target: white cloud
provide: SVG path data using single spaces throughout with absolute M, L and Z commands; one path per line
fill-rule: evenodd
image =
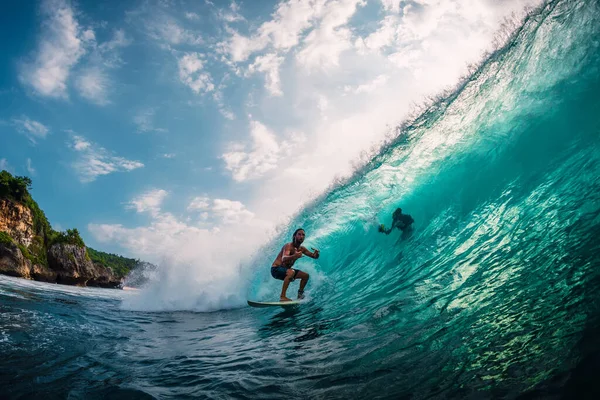
M 170 45 L 199 45 L 203 43 L 202 37 L 197 33 L 191 30 L 186 29 L 181 26 L 176 19 L 166 14 L 152 11 L 148 17 L 142 20 L 145 29 L 150 37 L 159 42 L 164 42 Z
M 19 77 L 21 83 L 32 87 L 36 93 L 45 96 L 60 98 L 67 98 L 67 83 L 71 69 L 85 53 L 84 41 L 92 36 L 88 33 L 83 34 L 75 17 L 73 10 L 65 0 L 47 0 L 42 3 L 41 9 L 43 18 L 42 27 L 42 33 L 38 47 L 32 61 L 26 62 L 21 65 Z
M 178 65 L 179 67 L 179 77 L 181 81 L 192 89 L 196 94 L 209 92 L 214 90 L 214 85 L 209 74 L 203 71 L 204 63 L 199 53 L 187 53 L 179 59 Z
M 25 116 L 21 116 L 21 118 L 13 118 L 12 122 L 18 131 L 28 136 L 32 143 L 36 143 L 36 139 L 44 139 L 49 132 L 49 128 L 37 121 L 31 119 Z
M 193 212 L 201 212 L 202 219 L 205 220 L 212 216 L 215 221 L 219 224 L 244 223 L 254 218 L 254 214 L 248 210 L 246 208 L 242 202 L 225 199 L 211 199 L 205 195 L 193 198 L 186 210 Z
M 128 46 L 132 43 L 131 39 L 127 37 L 124 30 L 119 29 L 115 31 L 112 39 L 106 42 L 102 43 L 99 47 L 100 50 L 104 52 L 109 51 Z
M 5 158 L 1 158 L 3 159 L 0 159 L 0 170 L 5 170 L 11 173 L 12 174 L 14 174 L 12 167 L 11 167 L 8 162 Z
M 193 20 L 195 21 L 200 19 L 200 16 L 198 14 L 191 12 L 185 12 L 185 18 L 189 20 Z
M 167 191 L 160 189 L 153 189 L 142 194 L 134 199 L 129 203 L 128 202 L 127 208 L 134 209 L 139 213 L 147 212 L 151 215 L 155 217 L 160 213 L 160 208 L 164 199 L 168 195 Z
M 354 88 L 348 85 L 344 89 L 345 92 L 350 92 L 354 94 L 370 93 L 376 90 L 382 86 L 388 81 L 389 77 L 383 74 L 376 77 L 375 79 L 368 83 L 360 85 Z
M 158 128 L 154 126 L 154 118 L 156 111 L 153 107 L 148 109 L 142 110 L 135 115 L 133 121 L 137 127 L 137 133 L 155 132 L 164 133 L 169 131 L 164 128 Z
M 170 159 L 175 157 L 177 155 L 173 153 L 165 153 L 161 155 L 164 158 Z
M 121 66 L 126 63 L 120 58 L 120 49 L 128 46 L 132 43 L 132 39 L 126 35 L 125 30 L 119 29 L 114 31 L 113 38 L 97 46 L 95 55 L 97 67 L 101 64 L 107 68 L 116 68 Z
M 80 182 L 92 182 L 99 176 L 106 175 L 115 172 L 130 171 L 145 166 L 141 162 L 135 161 L 112 155 L 108 151 L 102 147 L 95 145 L 84 138 L 74 134 L 70 147 L 77 152 L 78 158 L 72 165 L 75 170 L 80 177 Z
M 231 36 L 228 41 L 222 43 L 222 47 L 229 55 L 234 62 L 241 62 L 246 60 L 254 53 L 271 46 L 277 51 L 285 52 L 301 44 L 301 35 L 315 25 L 317 25 L 303 41 L 304 46 L 297 56 L 301 63 L 310 68 L 320 67 L 325 68 L 337 65 L 340 55 L 343 51 L 352 47 L 350 40 L 352 36 L 351 31 L 345 26 L 356 11 L 358 7 L 365 4 L 364 0 L 342 0 L 336 1 L 313 0 L 304 2 L 296 1 L 281 2 L 273 15 L 273 19 L 262 24 L 252 36 L 248 37 L 244 36 L 235 31 L 231 31 Z
M 257 178 L 276 167 L 280 149 L 275 136 L 266 126 L 257 121 L 251 121 L 251 129 L 252 147 L 250 151 L 245 151 L 246 146 L 240 143 L 233 143 L 230 147 L 230 151 L 222 155 L 226 165 L 226 169 L 232 172 L 233 180 L 240 181 Z
M 77 151 L 82 151 L 90 148 L 91 147 L 91 143 L 87 141 L 83 138 L 79 136 L 74 136 L 73 138 L 73 142 L 72 147 Z
M 256 179 L 262 176 L 266 173 L 276 168 L 278 163 L 281 158 L 287 156 L 296 149 L 297 146 L 305 141 L 305 135 L 298 133 L 294 133 L 290 134 L 287 140 L 282 140 L 280 144 L 275 134 L 264 125 L 257 121 L 251 121 L 250 126 L 250 134 L 252 141 L 249 151 L 246 145 L 239 142 L 231 143 L 227 152 L 220 157 L 224 160 L 226 169 L 230 171 L 234 180 L 238 182 L 248 180 Z
M 403 0 L 381 0 L 384 10 L 393 12 L 398 13 L 400 12 L 400 4 Z
M 32 163 L 30 158 L 27 158 L 27 162 L 26 166 L 27 170 L 31 176 L 36 174 L 36 170 L 33 168 Z
M 321 15 L 326 0 L 296 1 L 292 0 L 287 2 L 283 1 L 279 3 L 271 21 L 267 21 L 260 26 L 252 37 L 245 37 L 232 30 L 232 37 L 222 45 L 229 54 L 234 62 L 245 61 L 252 53 L 262 50 L 270 44 L 277 50 L 288 50 L 297 45 L 300 39 L 300 35 L 311 26 L 314 20 Z
M 200 197 L 195 197 L 190 203 L 187 208 L 188 211 L 198 211 L 198 210 L 202 211 L 208 209 L 210 204 L 210 200 L 207 196 L 204 196 Z
M 378 50 L 395 42 L 400 22 L 399 18 L 396 16 L 386 16 L 380 23 L 380 28 L 364 39 L 359 39 L 357 42 L 369 49 L 374 50 Z
M 259 37 L 251 39 L 239 34 L 236 32 L 232 32 L 232 35 L 228 42 L 220 44 L 231 57 L 232 61 L 237 62 L 246 61 L 251 54 L 255 52 L 263 49 L 267 46 L 269 42 L 267 37 Z
M 222 219 L 223 223 L 227 224 L 238 223 L 243 223 L 254 218 L 254 214 L 246 209 L 246 208 L 241 202 L 224 199 L 215 199 L 213 202 L 212 212 L 217 216 Z
M 94 103 L 100 105 L 104 105 L 109 104 L 108 98 L 109 80 L 104 72 L 97 68 L 87 68 L 78 77 L 76 81 L 76 86 L 81 96 Z
M 217 17 L 225 22 L 230 23 L 241 21 L 245 21 L 245 19 L 239 12 L 239 5 L 233 0 L 230 5 L 228 10 L 220 9 L 218 12 Z
M 322 19 L 320 25 L 311 31 L 305 39 L 303 48 L 297 55 L 297 61 L 310 70 L 318 68 L 325 69 L 329 69 L 338 66 L 339 60 L 341 53 L 348 49 L 352 48 L 352 33 L 346 26 L 351 18 L 355 13 L 358 8 L 366 3 L 362 0 L 343 0 L 335 2 L 330 2 L 325 5 Z
M 284 59 L 283 57 L 279 57 L 274 53 L 273 53 L 262 56 L 257 56 L 253 64 L 249 66 L 249 73 L 260 72 L 265 73 L 266 82 L 265 86 L 271 95 L 275 96 L 279 96 L 283 95 L 280 84 L 279 68 Z

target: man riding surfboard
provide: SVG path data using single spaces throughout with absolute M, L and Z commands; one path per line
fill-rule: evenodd
M 282 292 L 281 290 L 280 301 L 292 301 L 286 295 L 287 290 L 289 283 L 297 278 L 301 279 L 298 295 L 299 300 L 304 298 L 304 289 L 309 279 L 309 274 L 300 270 L 292 268 L 296 260 L 306 255 L 314 259 L 319 259 L 319 250 L 312 248 L 312 252 L 301 246 L 305 238 L 305 232 L 301 227 L 294 232 L 291 242 L 284 245 L 274 261 L 271 268 L 271 275 L 276 279 L 283 280 Z

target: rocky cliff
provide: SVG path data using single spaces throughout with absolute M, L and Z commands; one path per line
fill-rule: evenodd
M 18 243 L 27 247 L 31 245 L 34 235 L 34 228 L 32 212 L 28 207 L 8 199 L 0 199 L 0 232 L 5 232 Z
M 8 275 L 41 281 L 82 286 L 120 287 L 124 278 L 116 275 L 112 269 L 91 260 L 86 247 L 76 229 L 65 232 L 53 231 L 44 214 L 30 196 L 27 189 L 31 182 L 28 178 L 20 177 L 13 178 L 7 171 L 0 171 L 0 274 Z M 94 252 L 94 255 L 104 253 Z
M 115 287 L 121 284 L 121 280 L 116 277 L 110 269 L 98 264 L 94 264 L 89 257 L 85 247 L 80 247 L 76 245 L 63 243 L 52 245 L 48 251 L 48 262 L 50 269 L 56 272 L 56 283 L 69 284 L 81 286 L 92 286 Z
M 95 286 L 109 288 L 116 288 L 122 285 L 123 279 L 116 276 L 110 268 L 92 262 L 87 255 L 85 247 L 79 247 L 75 245 L 61 243 L 52 245 L 47 254 L 49 266 L 33 262 L 24 256 L 22 251 L 16 243 L 0 242 L 0 274 L 47 282 L 83 286 Z

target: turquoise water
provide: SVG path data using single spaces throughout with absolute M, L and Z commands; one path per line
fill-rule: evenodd
M 272 282 L 268 268 L 275 254 L 298 225 L 307 231 L 307 245 L 320 248 L 320 260 L 300 260 L 298 267 L 311 273 L 308 304 L 293 310 L 241 308 L 205 313 L 187 311 L 151 313 L 127 310 L 123 305 L 136 293 L 62 287 L 0 277 L 0 380 L 4 397 L 95 398 L 458 398 L 596 398 L 600 392 L 596 377 L 600 368 L 600 36 L 600 4 L 596 1 L 554 1 L 531 15 L 506 46 L 494 53 L 454 93 L 439 100 L 398 132 L 398 136 L 347 181 L 338 184 L 295 217 L 287 230 L 268 244 L 248 268 L 252 273 L 245 295 L 255 299 L 273 299 L 280 287 Z M 398 205 L 415 218 L 415 230 L 409 235 L 377 233 L 378 223 L 391 224 L 391 214 Z

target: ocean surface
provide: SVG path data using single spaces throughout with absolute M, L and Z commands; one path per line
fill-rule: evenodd
M 293 309 L 254 309 L 239 302 L 226 309 L 149 312 L 131 307 L 142 292 L 69 287 L 0 276 L 0 398 L 62 399 L 233 399 L 375 399 L 600 398 L 600 1 L 552 1 L 530 15 L 505 45 L 489 56 L 471 76 L 398 130 L 396 136 L 369 162 L 301 211 L 283 232 L 243 269 L 247 276 L 239 297 L 260 300 L 276 300 L 280 285 L 269 276 L 270 261 L 297 226 L 305 227 L 308 245 L 321 249 L 320 260 L 300 259 L 297 267 L 311 273 L 307 303 Z M 391 226 L 391 213 L 398 206 L 415 219 L 413 233 L 382 235 L 376 231 L 380 222 Z M 295 295 L 298 283 L 292 283 L 288 294 Z

